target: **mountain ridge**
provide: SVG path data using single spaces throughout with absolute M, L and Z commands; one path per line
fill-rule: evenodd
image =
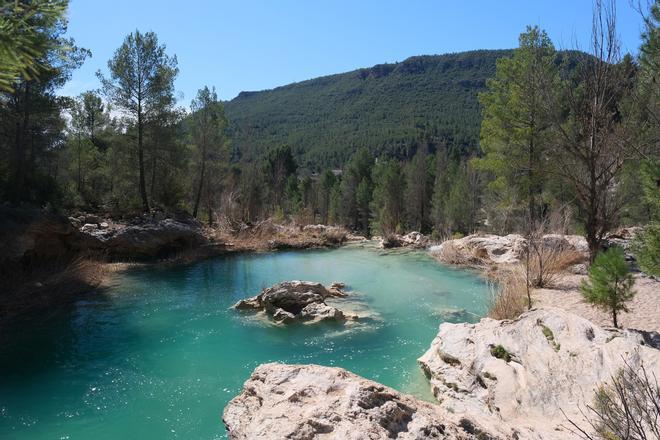
M 357 148 L 365 146 L 376 155 L 407 158 L 421 145 L 427 145 L 432 150 L 445 147 L 462 155 L 472 154 L 478 150 L 478 135 L 481 116 L 477 95 L 485 88 L 486 80 L 494 75 L 496 59 L 513 54 L 511 49 L 477 50 L 439 55 L 423 55 L 411 56 L 400 62 L 379 64 L 369 67 L 313 78 L 260 91 L 243 91 L 225 104 L 235 155 L 247 159 L 258 157 L 268 147 L 283 144 L 290 145 L 302 166 L 318 169 L 328 166 L 341 166 Z

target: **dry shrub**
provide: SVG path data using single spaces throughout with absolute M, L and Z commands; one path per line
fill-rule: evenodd
M 339 227 L 335 228 L 329 228 L 323 233 L 323 237 L 328 244 L 341 244 L 346 240 L 348 233 L 345 229 Z
M 457 265 L 481 266 L 482 262 L 475 257 L 466 258 L 465 254 L 458 249 L 454 243 L 450 240 L 442 243 L 439 248 L 433 251 L 433 256 L 443 263 Z
M 529 249 L 529 282 L 531 287 L 554 287 L 561 281 L 566 271 L 570 266 L 584 261 L 584 256 L 566 243 L 554 243 L 543 240 L 531 239 Z M 525 258 L 524 264 L 528 264 Z
M 575 422 L 569 419 L 573 433 L 587 440 L 601 439 L 606 440 L 614 439 L 627 440 L 660 440 L 660 388 L 657 378 L 653 372 L 649 372 L 642 363 L 639 367 L 633 366 L 630 362 L 625 361 L 624 367 L 611 378 L 611 382 L 598 388 L 595 394 L 593 405 L 587 406 L 587 414 L 582 413 L 589 422 L 590 429 L 581 427 Z
M 511 270 L 500 276 L 497 282 L 490 285 L 491 296 L 489 308 L 488 317 L 499 320 L 508 319 L 515 319 L 528 309 L 527 289 L 525 277 L 519 270 Z

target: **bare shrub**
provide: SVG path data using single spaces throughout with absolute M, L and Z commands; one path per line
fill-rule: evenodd
M 516 319 L 528 308 L 526 279 L 519 269 L 514 269 L 503 274 L 497 282 L 490 284 L 490 289 L 491 295 L 489 307 L 488 317 L 499 320 L 506 319 Z
M 450 240 L 444 242 L 432 252 L 432 255 L 440 261 L 447 264 L 480 267 L 484 265 L 484 262 L 476 256 L 467 256 Z
M 322 235 L 325 241 L 329 244 L 341 244 L 346 240 L 348 233 L 346 229 L 338 227 L 329 227 Z
M 558 239 L 548 239 L 541 234 L 536 234 L 529 240 L 528 249 L 529 254 L 527 257 L 525 263 L 528 267 L 528 279 L 530 287 L 555 287 L 561 280 L 569 266 L 582 262 L 585 257 L 579 252 L 569 245 L 567 241 L 560 236 Z
M 591 440 L 601 439 L 606 440 L 660 440 L 660 388 L 657 378 L 653 372 L 649 373 L 643 364 L 638 367 L 634 367 L 626 360 L 624 367 L 611 379 L 611 383 L 602 386 L 596 391 L 593 405 L 587 406 L 588 414 L 582 414 L 589 420 L 590 428 L 582 428 L 575 422 L 569 419 L 573 434 L 584 439 Z
M 570 205 L 566 204 L 557 207 L 551 211 L 546 220 L 546 230 L 551 233 L 556 234 L 566 235 L 570 233 L 574 220 L 573 210 Z

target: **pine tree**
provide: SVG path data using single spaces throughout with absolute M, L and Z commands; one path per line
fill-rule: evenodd
M 401 226 L 404 214 L 403 197 L 405 189 L 405 179 L 400 164 L 394 160 L 380 161 L 374 168 L 373 173 L 373 180 L 374 184 L 373 197 L 371 205 L 371 210 L 373 214 L 372 225 L 372 230 L 382 235 L 386 236 L 396 233 Z
M 432 187 L 431 175 L 429 169 L 428 153 L 426 147 L 421 147 L 417 151 L 412 160 L 406 168 L 406 195 L 405 199 L 408 222 L 409 226 L 414 229 L 421 232 L 426 232 L 430 216 L 430 211 Z
M 529 230 L 534 230 L 541 216 L 541 196 L 547 166 L 545 162 L 548 145 L 549 117 L 543 110 L 548 93 L 557 83 L 558 71 L 554 62 L 555 50 L 546 33 L 536 26 L 530 27 L 519 36 L 519 45 L 512 58 L 503 58 L 497 61 L 496 76 L 487 83 L 488 91 L 480 95 L 484 115 L 481 128 L 481 147 L 485 154 L 483 158 L 474 161 L 477 166 L 494 174 L 495 179 L 490 186 L 491 191 L 514 191 L 514 199 L 526 204 L 526 223 Z
M 107 62 L 111 77 L 107 78 L 98 71 L 97 75 L 101 81 L 105 95 L 113 103 L 132 117 L 137 129 L 137 147 L 139 182 L 139 191 L 144 211 L 149 211 L 149 202 L 147 192 L 145 171 L 144 146 L 145 124 L 160 110 L 173 106 L 175 102 L 174 95 L 174 80 L 178 72 L 176 56 L 170 58 L 165 52 L 165 46 L 158 43 L 158 39 L 155 33 L 149 32 L 142 34 L 137 30 L 127 36 L 122 44 L 116 51 L 112 59 Z
M 198 91 L 197 96 L 191 103 L 191 129 L 193 142 L 196 148 L 197 158 L 196 188 L 194 192 L 193 216 L 197 217 L 200 203 L 204 189 L 207 189 L 207 200 L 214 188 L 210 188 L 213 181 L 217 180 L 221 171 L 219 167 L 227 160 L 225 145 L 225 131 L 227 124 L 222 103 L 218 100 L 215 88 L 210 89 L 206 86 Z M 212 213 L 208 216 L 212 221 Z
M 632 289 L 634 283 L 634 279 L 625 260 L 623 249 L 617 247 L 613 247 L 604 252 L 598 254 L 589 270 L 589 278 L 581 283 L 580 289 L 586 301 L 611 312 L 614 327 L 619 327 L 617 318 L 620 311 L 629 311 L 625 304 L 632 299 L 635 293 Z

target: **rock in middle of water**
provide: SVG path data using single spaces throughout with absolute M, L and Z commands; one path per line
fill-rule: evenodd
M 289 281 L 276 284 L 269 288 L 263 289 L 259 295 L 238 302 L 233 307 L 239 310 L 263 311 L 273 318 L 276 322 L 289 323 L 300 321 L 312 322 L 327 321 L 343 322 L 346 318 L 343 312 L 335 307 L 326 304 L 325 299 L 332 297 L 342 297 L 347 296 L 340 288 L 334 285 L 328 288 L 319 283 L 304 281 Z

